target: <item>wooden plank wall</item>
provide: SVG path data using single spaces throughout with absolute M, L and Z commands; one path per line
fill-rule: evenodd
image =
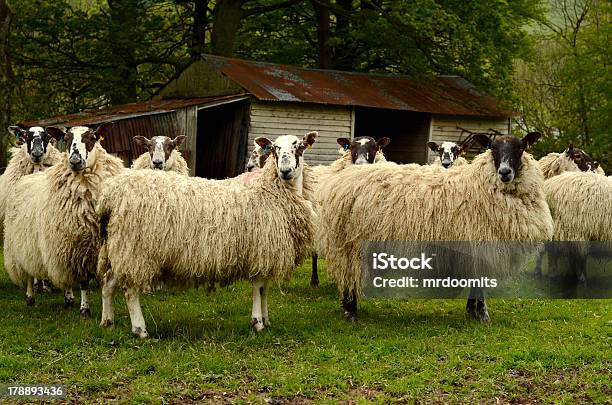
M 449 116 L 443 115 L 433 115 L 431 124 L 429 140 L 439 143 L 446 141 L 458 142 L 461 135 L 461 130 L 457 126 L 476 132 L 490 132 L 488 128 L 492 128 L 504 134 L 508 134 L 508 123 L 507 119 L 501 118 L 479 117 Z M 427 148 L 429 152 L 428 162 L 430 162 L 437 156 Z M 462 140 L 469 135 L 464 132 Z
M 197 138 L 197 106 L 190 106 L 176 111 L 177 122 L 178 124 L 179 134 L 184 134 L 186 138 L 180 148 L 181 152 L 188 164 L 190 177 L 195 175 L 195 165 Z
M 265 136 L 272 140 L 281 135 L 294 135 L 300 138 L 306 133 L 312 131 L 318 131 L 319 135 L 312 149 L 308 150 L 305 155 L 306 162 L 311 165 L 329 164 L 339 157 L 336 139 L 342 137 L 351 138 L 352 128 L 351 108 L 347 106 L 330 106 L 296 103 L 266 102 L 253 100 L 251 107 L 251 115 L 248 142 L 248 152 L 245 158 L 245 164 L 248 155 L 253 150 L 253 142 L 256 137 Z

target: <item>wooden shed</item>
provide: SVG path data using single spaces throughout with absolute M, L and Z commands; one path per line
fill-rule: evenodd
M 389 137 L 393 140 L 386 150 L 387 159 L 401 163 L 426 163 L 433 157 L 425 144 L 429 141 L 457 141 L 467 131 L 509 134 L 511 113 L 501 108 L 498 100 L 479 91 L 467 81 L 457 76 L 437 76 L 426 81 L 418 81 L 406 76 L 381 75 L 312 69 L 204 55 L 203 59 L 191 65 L 163 88 L 151 101 L 85 112 L 28 123 L 25 125 L 92 125 L 109 121 L 115 122 L 115 131 L 104 141 L 106 149 L 123 157 L 127 165 L 142 152 L 132 141 L 133 136 L 176 135 L 184 133 L 187 137 L 182 149 L 189 163 L 191 174 L 208 178 L 224 178 L 241 173 L 256 136 L 274 137 L 285 134 L 300 136 L 312 130 L 319 131 L 319 138 L 307 155 L 306 161 L 311 165 L 328 164 L 338 157 L 337 137 L 353 138 L 358 136 Z

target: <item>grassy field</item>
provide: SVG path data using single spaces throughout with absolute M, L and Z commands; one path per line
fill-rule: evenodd
M 98 290 L 93 294 L 91 321 L 80 321 L 77 309 L 64 310 L 61 293 L 38 295 L 35 307 L 25 307 L 24 294 L 13 286 L 5 272 L 0 269 L 0 383 L 62 383 L 68 386 L 68 399 L 80 403 L 160 403 L 241 402 L 272 403 L 356 400 L 360 402 L 473 403 L 611 403 L 612 310 L 611 300 L 490 300 L 491 325 L 482 325 L 466 319 L 463 300 L 372 300 L 360 302 L 360 321 L 351 325 L 342 319 L 336 291 L 323 275 L 320 289 L 309 288 L 308 264 L 299 270 L 290 285 L 273 289 L 271 299 L 272 328 L 257 335 L 249 329 L 251 294 L 248 283 L 240 283 L 207 296 L 203 290 L 158 293 L 141 298 L 151 340 L 141 341 L 131 335 L 124 297 L 117 296 L 115 330 L 102 330 L 98 325 L 101 310 Z

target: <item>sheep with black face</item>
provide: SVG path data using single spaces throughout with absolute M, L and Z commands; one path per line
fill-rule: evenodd
M 477 136 L 475 140 L 487 147 L 487 151 L 477 156 L 472 163 L 447 170 L 440 166 L 401 165 L 390 163 L 362 166 L 353 165 L 323 180 L 317 193 L 320 198 L 317 227 L 332 278 L 338 285 L 346 317 L 352 321 L 356 318 L 357 298 L 362 288 L 360 256 L 363 242 L 370 241 L 547 241 L 553 236 L 553 223 L 543 191 L 543 178 L 536 161 L 524 150 L 538 139 L 539 135 L 529 135 L 522 139 L 511 136 L 500 136 L 491 142 L 487 136 Z M 467 310 L 471 316 L 484 322 L 490 319 L 482 290 L 473 290 L 468 301 Z

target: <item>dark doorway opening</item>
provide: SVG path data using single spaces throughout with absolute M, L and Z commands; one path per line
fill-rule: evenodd
M 197 131 L 195 175 L 199 177 L 214 179 L 223 179 L 236 176 L 244 171 L 244 159 L 246 155 L 250 109 L 250 103 L 245 100 L 212 107 L 204 108 L 198 111 L 197 120 Z
M 391 138 L 391 144 L 383 151 L 388 160 L 399 163 L 412 163 L 427 164 L 427 146 L 431 117 L 429 113 L 423 113 L 404 111 L 357 107 L 355 111 L 355 124 L 354 137 L 369 136 L 378 139 L 385 136 Z

